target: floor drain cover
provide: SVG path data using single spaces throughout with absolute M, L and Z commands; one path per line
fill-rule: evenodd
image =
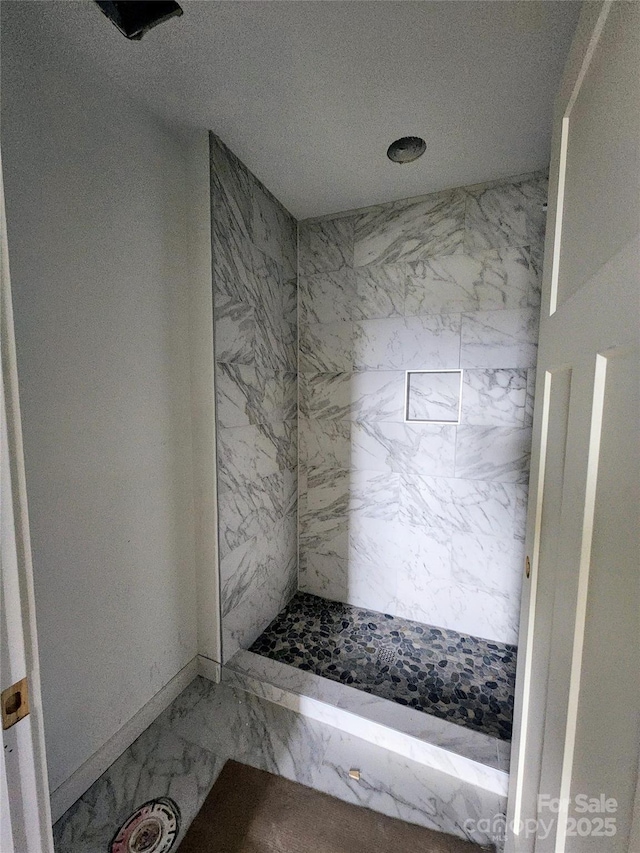
M 168 798 L 159 798 L 148 802 L 140 807 L 132 814 L 118 831 L 110 846 L 110 853 L 167 853 L 172 849 L 180 828 L 180 812 L 176 803 Z
M 396 652 L 395 648 L 391 647 L 383 647 L 378 650 L 377 659 L 378 663 L 384 665 L 391 664 L 395 661 L 396 657 Z

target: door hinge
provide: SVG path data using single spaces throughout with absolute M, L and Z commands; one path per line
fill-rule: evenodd
M 27 678 L 25 677 L 1 692 L 2 719 L 2 723 L 3 731 L 11 727 L 29 714 L 29 699 Z

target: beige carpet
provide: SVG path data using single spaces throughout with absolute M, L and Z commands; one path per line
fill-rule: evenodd
M 277 776 L 229 760 L 225 766 L 179 847 L 179 853 L 406 853 L 478 853 L 481 848 L 452 836 L 436 832 L 350 804 Z

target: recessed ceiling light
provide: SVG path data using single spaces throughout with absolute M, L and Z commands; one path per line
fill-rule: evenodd
M 425 140 L 419 137 L 410 136 L 403 137 L 393 142 L 388 148 L 387 153 L 388 158 L 394 162 L 402 164 L 414 161 L 420 157 L 426 151 L 426 145 Z

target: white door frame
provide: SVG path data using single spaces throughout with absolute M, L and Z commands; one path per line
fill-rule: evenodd
M 0 421 L 1 554 L 0 577 L 0 686 L 3 690 L 27 677 L 30 713 L 2 732 L 3 747 L 0 751 L 0 850 L 4 853 L 54 853 L 42 710 L 34 593 L 17 372 L 7 241 L 2 165 L 0 156 L 0 325 L 1 347 Z
M 543 491 L 554 478 L 549 476 L 549 452 L 554 444 L 554 435 L 549 433 L 550 396 L 552 392 L 550 376 L 538 370 L 532 453 L 530 499 L 527 524 L 526 551 L 530 558 L 531 574 L 523 586 L 513 742 L 507 820 L 506 853 L 528 853 L 534 850 L 538 825 L 537 796 L 540 790 L 545 722 L 546 705 L 557 686 L 547 682 L 556 578 L 537 574 L 541 553 L 548 541 L 542 536 L 545 502 Z M 584 3 L 556 102 L 550 171 L 549 209 L 545 250 L 541 330 L 556 320 L 557 300 L 570 116 L 616 0 Z M 575 605 L 575 629 L 567 651 L 572 653 L 571 683 L 567 685 L 569 704 L 564 746 L 562 784 L 558 792 L 545 792 L 567 798 L 574 743 L 587 595 L 589 552 L 591 540 L 589 513 L 592 521 L 595 496 L 596 470 L 588 478 L 593 490 L 585 495 L 582 541 L 581 568 Z M 595 408 L 591 417 L 591 444 L 597 452 L 601 419 Z M 595 368 L 594 387 L 603 389 L 606 358 L 599 356 Z M 636 794 L 633 830 L 640 841 L 640 779 Z M 632 297 L 627 294 L 621 310 L 633 311 Z M 554 849 L 565 850 L 564 836 L 559 832 Z M 558 827 L 566 820 L 565 806 L 561 806 Z M 563 474 L 558 471 L 555 486 L 561 487 Z M 594 393 L 594 408 L 603 401 Z M 595 451 L 592 457 L 596 465 L 598 457 Z M 625 270 L 630 266 L 627 256 Z

